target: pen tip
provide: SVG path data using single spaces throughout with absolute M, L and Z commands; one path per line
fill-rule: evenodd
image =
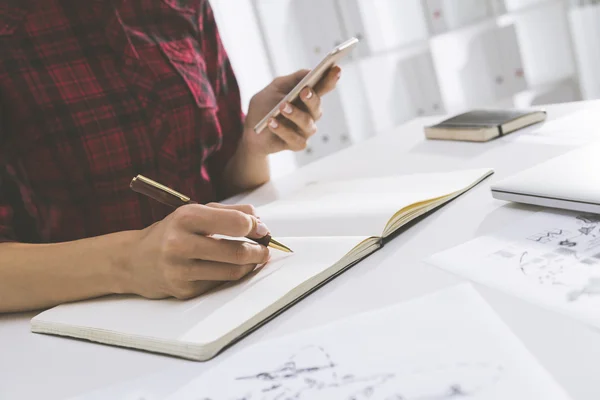
M 292 249 L 279 242 L 271 237 L 269 244 L 269 247 L 272 247 L 281 251 L 289 253 L 293 253 Z

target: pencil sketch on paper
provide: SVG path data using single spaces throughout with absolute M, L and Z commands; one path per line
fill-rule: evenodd
M 406 372 L 381 372 L 369 374 L 359 374 L 348 372 L 348 368 L 336 363 L 326 349 L 320 346 L 308 346 L 295 353 L 280 365 L 274 368 L 236 377 L 231 383 L 231 387 L 239 385 L 239 393 L 234 397 L 227 397 L 227 400 L 294 400 L 330 398 L 350 400 L 375 399 L 392 400 L 448 400 L 474 396 L 493 387 L 501 378 L 503 371 L 503 366 L 484 363 L 457 363 L 417 369 Z M 206 397 L 200 400 L 221 400 L 225 398 Z
M 488 255 L 492 259 L 511 262 L 529 279 L 539 284 L 565 287 L 569 290 L 566 296 L 567 301 L 571 302 L 580 300 L 583 296 L 595 296 L 600 295 L 600 217 L 585 215 L 576 215 L 565 220 L 564 226 L 539 231 L 534 234 L 525 235 L 524 239 L 514 241 L 508 246 Z M 531 247 L 531 242 L 541 247 Z
M 561 229 L 557 229 L 555 230 L 545 231 L 541 233 L 535 234 L 527 238 L 528 239 L 532 241 L 544 244 L 547 243 L 551 242 L 553 238 L 559 237 L 563 234 L 563 230 Z

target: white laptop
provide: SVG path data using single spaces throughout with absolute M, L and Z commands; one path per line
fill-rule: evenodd
M 497 199 L 521 203 L 600 214 L 600 142 L 578 149 L 552 159 L 498 182 L 491 186 L 493 197 Z

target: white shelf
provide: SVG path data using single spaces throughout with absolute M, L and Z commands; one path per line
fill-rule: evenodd
M 381 132 L 415 117 L 443 113 L 445 108 L 441 95 L 432 58 L 428 48 L 391 53 L 359 61 L 360 69 L 373 122 L 371 128 L 376 132 Z
M 598 71 L 600 71 L 600 5 L 589 5 L 584 7 L 575 7 L 569 10 L 568 16 L 573 34 L 573 41 L 575 57 L 579 79 L 581 83 L 581 88 L 583 99 L 591 99 L 600 98 L 600 77 Z
M 391 48 L 380 51 L 374 52 L 370 55 L 371 58 L 375 57 L 384 56 L 388 54 L 393 54 L 402 52 L 407 53 L 415 52 L 428 51 L 430 44 L 430 38 L 426 39 L 422 39 L 407 43 Z
M 422 0 L 424 5 L 423 8 L 426 14 L 429 27 L 432 35 L 439 34 L 455 30 L 462 27 L 485 20 L 494 16 L 494 11 L 490 1 L 474 0 Z
M 519 108 L 525 108 L 534 106 L 559 103 L 575 101 L 581 99 L 581 94 L 579 88 L 578 83 L 574 77 L 571 77 L 544 84 L 534 86 L 517 94 L 513 98 L 514 107 Z
M 407 41 L 392 47 L 383 47 L 367 54 L 361 53 L 360 57 L 369 57 L 406 50 L 414 48 L 422 48 L 428 46 L 431 41 L 439 40 L 445 37 L 455 35 L 468 35 L 473 32 L 480 32 L 485 30 L 492 26 L 503 25 L 507 25 L 513 23 L 515 18 L 547 9 L 547 7 L 555 5 L 564 5 L 563 0 L 539 0 L 533 4 L 499 14 L 494 13 L 482 18 L 476 19 L 457 27 L 438 33 L 429 33 L 424 37 L 411 41 Z M 364 35 L 360 34 L 361 38 Z
M 579 100 L 583 91 L 585 98 L 600 97 L 600 78 L 596 78 L 596 71 L 600 70 L 600 51 L 590 52 L 589 46 L 600 48 L 600 8 L 588 7 L 566 14 L 568 0 L 256 0 L 248 0 L 254 2 L 274 74 L 285 74 L 300 68 L 312 68 L 332 46 L 352 35 L 362 38 L 359 48 L 343 62 L 344 74 L 339 90 L 324 99 L 324 118 L 319 123 L 319 134 L 311 141 L 309 151 L 297 155 L 297 163 L 304 164 L 417 116 L 457 112 L 477 107 L 500 105 L 508 107 L 534 106 L 543 103 Z M 428 5 L 441 9 L 447 24 L 433 29 L 427 18 Z M 579 44 L 574 37 L 584 38 Z
M 355 36 L 363 39 L 356 53 L 359 57 L 366 57 L 398 48 L 408 44 L 427 39 L 429 35 L 420 0 L 335 0 L 346 36 Z
M 535 12 L 517 13 L 507 18 L 499 18 L 499 24 L 515 24 L 524 65 L 529 83 L 534 86 L 566 78 L 573 75 L 576 71 L 568 21 L 562 1 L 546 1 L 538 4 Z
M 564 5 L 564 0 L 502 0 L 506 5 L 505 7 L 506 11 L 502 14 L 498 15 L 517 15 L 539 10 L 549 5 L 559 4 Z

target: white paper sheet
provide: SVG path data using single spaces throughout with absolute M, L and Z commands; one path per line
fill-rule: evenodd
M 463 284 L 403 304 L 364 314 L 319 328 L 253 346 L 225 360 L 172 395 L 169 399 L 235 400 L 318 399 L 449 400 L 459 398 L 480 399 L 534 399 L 555 400 L 568 398 L 564 391 L 557 385 L 470 285 Z
M 428 261 L 437 266 L 472 280 L 504 291 L 526 299 L 552 310 L 561 312 L 580 319 L 600 329 L 600 217 L 577 213 L 557 211 L 543 211 L 535 214 L 499 232 L 484 236 L 433 256 Z

